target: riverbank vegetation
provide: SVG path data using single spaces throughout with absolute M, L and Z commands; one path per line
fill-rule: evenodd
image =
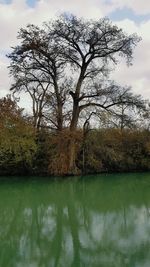
M 34 25 L 29 25 L 18 33 L 19 43 L 8 56 L 11 62 L 9 68 L 14 81 L 11 87 L 12 96 L 6 96 L 0 100 L 1 117 L 0 150 L 0 172 L 7 174 L 20 174 L 69 175 L 117 171 L 149 170 L 150 143 L 148 118 L 149 114 L 149 106 L 147 101 L 143 100 L 141 96 L 134 94 L 129 86 L 122 87 L 110 78 L 111 73 L 119 63 L 120 58 L 124 58 L 130 67 L 133 56 L 133 50 L 140 40 L 136 34 L 128 35 L 112 23 L 106 18 L 96 21 L 80 19 L 72 15 L 65 14 L 39 28 Z M 17 97 L 23 97 L 23 93 L 28 95 L 32 104 L 32 113 L 28 114 L 18 107 Z
M 122 129 L 118 123 L 118 127 L 113 124 L 108 127 L 91 128 L 89 127 L 86 131 L 79 127 L 72 137 L 69 130 L 65 129 L 60 132 L 50 130 L 46 128 L 42 128 L 37 132 L 33 125 L 32 117 L 23 114 L 23 110 L 18 107 L 16 101 L 9 96 L 7 96 L 0 100 L 0 109 L 1 115 L 0 130 L 0 175 L 14 175 L 18 174 L 25 175 L 67 175 L 67 168 L 66 164 L 67 160 L 67 155 L 68 143 L 73 137 L 76 142 L 76 165 L 81 174 L 108 172 L 143 171 L 150 171 L 150 132 L 147 124 L 140 127 L 139 125 L 132 127 L 127 126 Z M 110 115 L 109 117 L 109 124 L 110 122 Z

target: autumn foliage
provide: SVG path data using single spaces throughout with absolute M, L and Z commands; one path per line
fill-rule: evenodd
M 0 167 L 1 173 L 6 173 L 13 174 L 22 172 L 26 173 L 30 170 L 31 172 L 31 168 L 36 149 L 36 145 L 35 141 L 34 130 L 31 124 L 27 118 L 23 114 L 23 110 L 19 108 L 16 101 L 11 98 L 11 96 L 8 96 L 0 99 L 0 112 L 1 116 L 0 125 Z

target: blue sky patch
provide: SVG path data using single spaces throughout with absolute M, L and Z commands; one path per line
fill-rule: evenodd
M 12 1 L 13 0 L 0 0 L 0 4 L 10 4 Z
M 36 4 L 38 0 L 26 0 L 27 4 L 31 7 L 34 7 Z
M 116 10 L 109 14 L 109 18 L 114 21 L 119 21 L 125 19 L 129 19 L 135 21 L 136 23 L 140 23 L 140 22 L 149 20 L 150 18 L 150 14 L 144 15 L 137 15 L 131 10 L 133 9 L 127 8 L 119 9 L 118 7 Z
M 29 5 L 27 6 L 34 7 L 35 6 L 38 0 L 26 0 L 26 3 Z M 11 0 L 0 0 L 0 3 L 5 4 L 9 4 L 13 1 Z M 20 0 L 20 1 L 21 1 L 22 0 Z

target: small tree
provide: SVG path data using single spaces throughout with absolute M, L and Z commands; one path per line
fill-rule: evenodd
M 8 168 L 10 173 L 15 173 L 29 169 L 31 169 L 34 156 L 37 148 L 35 140 L 34 130 L 27 118 L 23 116 L 23 109 L 19 108 L 16 101 L 12 99 L 10 95 L 0 99 L 0 112 L 1 116 L 0 125 L 0 167 L 1 171 L 8 173 Z

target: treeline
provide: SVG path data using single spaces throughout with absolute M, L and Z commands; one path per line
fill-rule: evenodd
M 68 146 L 67 143 L 73 138 L 67 128 L 60 132 L 53 131 L 43 127 L 39 132 L 33 126 L 32 119 L 28 116 L 23 114 L 23 110 L 18 107 L 16 101 L 9 96 L 0 100 L 0 111 L 1 115 L 0 126 L 0 175 L 15 175 L 19 174 L 24 175 L 66 175 L 67 173 L 66 159 Z M 76 141 L 76 165 L 81 174 L 98 173 L 104 172 L 145 171 L 150 170 L 150 130 L 142 128 L 136 129 L 123 128 L 125 129 L 110 127 L 109 128 L 89 129 L 85 132 L 81 129 L 78 129 L 74 134 L 74 138 Z
M 145 171 L 150 170 L 150 132 L 147 130 L 135 130 L 125 129 L 122 131 L 119 129 L 97 129 L 90 132 L 87 139 L 85 143 L 85 157 L 83 167 L 84 172 L 90 173 L 103 172 L 112 172 L 141 171 Z M 83 158 L 80 155 L 80 159 L 79 163 L 81 167 Z

